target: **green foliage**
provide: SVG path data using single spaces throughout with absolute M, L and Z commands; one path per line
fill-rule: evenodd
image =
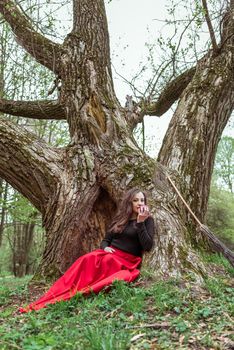
M 225 349 L 224 344 L 230 344 L 234 341 L 231 318 L 233 314 L 234 291 L 231 280 L 227 272 L 227 266 L 221 258 L 217 256 L 206 256 L 206 261 L 219 263 L 219 267 L 223 272 L 221 277 L 207 279 L 201 286 L 189 279 L 183 281 L 174 279 L 163 281 L 153 281 L 140 277 L 140 287 L 134 284 L 130 285 L 122 281 L 115 281 L 109 293 L 103 292 L 86 297 L 78 294 L 69 301 L 57 303 L 39 311 L 26 314 L 15 314 L 16 305 L 22 304 L 20 297 L 28 298 L 27 285 L 27 280 L 5 278 L 1 280 L 0 298 L 2 312 L 0 326 L 0 350 L 19 349 L 30 350 L 34 349 L 39 350 L 49 349 L 54 350 L 81 350 L 85 349 L 96 350 L 108 350 L 115 349 L 119 350 L 166 349 L 205 349 L 209 347 L 216 349 Z M 16 294 L 19 300 L 15 303 Z M 12 297 L 14 304 L 10 303 Z
M 226 271 L 233 277 L 234 277 L 234 267 L 232 267 L 227 259 L 222 255 L 217 253 L 209 254 L 202 252 L 201 254 L 202 260 L 209 264 L 221 265 L 224 266 Z
M 214 175 L 213 173 L 214 180 L 217 186 L 233 192 L 234 172 L 234 138 L 228 136 L 224 136 L 220 141 L 218 147 L 216 155 L 214 170 Z
M 169 311 L 173 311 L 173 310 L 178 313 L 183 305 L 183 293 L 181 292 L 176 284 L 176 281 L 172 280 L 174 281 L 166 282 L 160 282 L 156 284 L 155 285 L 153 290 L 154 304 L 156 309 L 162 312 Z
M 29 218 L 35 213 L 37 213 L 37 210 L 32 206 L 28 200 L 17 192 L 13 192 L 11 196 L 8 201 L 8 215 L 10 215 L 16 221 L 25 222 L 25 223 L 29 222 Z
M 234 177 L 234 138 L 227 136 L 223 136 L 220 141 L 217 150 L 210 192 L 207 215 L 207 224 L 216 235 L 228 245 L 230 249 L 234 249 L 234 196 L 232 192 Z
M 234 210 L 234 195 L 228 191 L 222 190 L 216 187 L 217 186 L 212 186 L 211 188 L 208 206 L 207 219 L 207 223 L 211 230 L 213 231 L 228 244 L 229 244 L 232 249 L 234 246 L 234 214 L 233 216 Z
M 28 276 L 24 278 L 24 282 L 23 284 L 21 279 L 7 276 L 5 277 L 0 277 L 0 307 L 3 305 L 8 304 L 10 298 L 13 297 L 18 297 L 24 295 L 25 298 L 28 295 L 26 282 L 32 277 Z M 0 317 L 3 317 L 2 313 Z

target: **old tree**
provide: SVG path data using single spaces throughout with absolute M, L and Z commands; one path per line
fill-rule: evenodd
M 0 100 L 0 112 L 29 118 L 48 119 L 66 119 L 69 126 L 70 144 L 63 148 L 52 147 L 27 130 L 2 117 L 0 123 L 0 176 L 26 197 L 41 212 L 47 237 L 46 247 L 37 273 L 37 277 L 56 278 L 80 255 L 98 246 L 100 240 L 122 194 L 126 189 L 136 186 L 150 193 L 150 205 L 157 224 L 154 250 L 146 256 L 145 263 L 156 273 L 176 274 L 186 271 L 194 271 L 198 274 L 206 273 L 206 269 L 198 253 L 198 246 L 202 244 L 202 238 L 197 239 L 194 224 L 166 179 L 165 174 L 169 171 L 196 215 L 203 221 L 206 212 L 211 176 L 217 144 L 234 107 L 234 1 L 227 2 L 220 24 L 221 31 L 219 41 L 216 40 L 208 12 L 204 11 L 209 29 L 212 45 L 194 67 L 184 72 L 165 86 L 157 100 L 139 101 L 138 108 L 122 107 L 117 99 L 113 85 L 110 58 L 109 40 L 104 0 L 73 0 L 73 27 L 62 44 L 55 43 L 34 29 L 33 24 L 14 0 L 0 0 L 0 9 L 3 19 L 8 22 L 19 44 L 39 62 L 53 72 L 61 84 L 58 100 L 24 101 Z M 167 131 L 157 162 L 145 154 L 137 145 L 132 135 L 133 130 L 145 115 L 161 116 L 177 99 L 178 104 Z M 207 4 L 203 1 L 204 10 Z

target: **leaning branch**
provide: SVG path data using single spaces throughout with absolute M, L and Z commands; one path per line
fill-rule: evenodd
M 183 73 L 172 81 L 168 83 L 160 95 L 156 102 L 151 103 L 146 100 L 142 100 L 138 104 L 133 102 L 131 96 L 126 97 L 127 100 L 125 106 L 125 116 L 128 123 L 132 131 L 137 125 L 137 124 L 142 122 L 145 115 L 154 116 L 160 116 L 164 114 L 173 104 L 173 103 L 179 99 L 182 93 L 192 79 L 196 71 L 196 67 L 193 67 Z
M 194 67 L 189 69 L 176 78 L 172 81 L 168 83 L 160 95 L 157 101 L 153 103 L 144 103 L 142 107 L 142 113 L 144 117 L 144 115 L 155 116 L 160 116 L 164 114 L 173 104 L 174 102 L 178 100 L 184 90 L 190 82 L 192 79 L 195 73 L 196 69 L 196 67 Z
M 43 65 L 55 73 L 59 73 L 60 60 L 62 49 L 61 45 L 57 44 L 35 31 L 31 23 L 29 22 L 27 17 L 19 10 L 14 1 L 10 0 L 0 0 L 0 12 L 11 27 L 12 30 L 16 37 L 16 39 L 23 48 L 36 59 L 39 63 Z
M 234 253 L 219 240 L 209 228 L 200 222 L 200 221 L 193 212 L 183 197 L 174 183 L 171 179 L 169 175 L 166 175 L 167 178 L 175 191 L 181 200 L 196 222 L 199 226 L 198 227 L 202 234 L 207 238 L 209 242 L 211 242 L 214 248 L 217 252 L 222 253 L 234 268 Z
M 0 112 L 16 116 L 24 117 L 32 119 L 42 119 L 57 120 L 61 120 L 66 119 L 64 110 L 60 104 L 56 101 L 43 100 L 33 101 L 17 101 L 2 99 L 0 99 Z
M 218 46 L 216 40 L 215 34 L 213 28 L 209 14 L 208 8 L 206 0 L 202 0 L 202 2 L 203 8 L 205 13 L 204 13 L 208 28 L 209 31 L 212 44 L 213 49 L 216 53 L 218 50 Z

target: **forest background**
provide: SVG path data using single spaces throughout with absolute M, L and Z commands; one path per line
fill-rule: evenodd
M 43 166 L 48 159 L 46 153 L 50 145 L 69 152 L 72 148 L 67 121 L 26 118 L 26 107 L 20 101 L 44 101 L 55 101 L 69 85 L 65 74 L 62 89 L 60 80 L 49 70 L 38 63 L 18 45 L 10 27 L 2 16 L 0 20 L 0 109 L 2 113 L 0 123 L 0 169 L 17 185 L 24 180 L 21 189 L 36 189 L 42 203 L 41 207 L 47 227 L 47 237 L 40 212 L 4 180 L 0 179 L 0 346 L 2 350 L 20 349 L 27 350 L 89 350 L 200 349 L 226 350 L 234 348 L 233 317 L 233 268 L 223 256 L 195 250 L 192 255 L 185 255 L 194 243 L 199 249 L 205 244 L 199 235 L 194 239 L 195 227 L 190 228 L 191 219 L 180 204 L 171 188 L 166 187 L 168 193 L 163 193 L 162 208 L 154 191 L 153 213 L 162 223 L 160 250 L 154 252 L 158 259 L 153 259 L 153 269 L 146 265 L 142 267 L 141 277 L 130 286 L 117 280 L 110 292 L 84 298 L 80 294 L 66 302 L 60 302 L 37 313 L 18 314 L 18 307 L 36 299 L 48 288 L 50 269 L 46 270 L 48 260 L 44 260 L 46 283 L 37 283 L 34 273 L 40 269 L 39 264 L 48 239 L 49 244 L 44 256 L 50 255 L 58 269 L 52 271 L 53 279 L 61 266 L 60 255 L 68 265 L 73 258 L 89 248 L 79 237 L 96 237 L 95 246 L 100 238 L 93 221 L 98 221 L 103 229 L 106 217 L 103 208 L 108 210 L 121 193 L 114 191 L 116 183 L 128 187 L 132 169 L 128 159 L 134 159 L 137 163 L 134 174 L 137 179 L 137 169 L 148 169 L 149 180 L 140 179 L 142 186 L 147 187 L 152 179 L 151 169 L 147 168 L 142 149 L 156 161 L 166 130 L 179 102 L 174 103 L 168 112 L 159 117 L 146 115 L 134 130 L 134 136 L 141 150 L 131 148 L 133 143 L 127 143 L 132 152 L 116 166 L 115 159 L 111 156 L 106 168 L 116 171 L 116 181 L 105 183 L 99 172 L 95 174 L 106 192 L 100 191 L 93 204 L 94 212 L 90 217 L 92 232 L 78 232 L 72 253 L 62 245 L 57 244 L 58 239 L 66 243 L 80 230 L 75 217 L 82 219 L 83 207 L 76 202 L 79 192 L 71 191 L 78 185 L 71 181 L 65 191 L 60 178 L 55 178 L 56 186 L 47 187 L 46 176 L 51 177 L 52 171 L 41 176 Z M 207 28 L 204 5 L 208 5 L 216 40 L 220 43 L 221 27 L 225 28 L 224 13 L 226 6 L 234 5 L 233 0 L 188 1 L 122 0 L 105 0 L 111 43 L 111 62 L 115 88 L 118 98 L 127 111 L 134 111 L 140 101 L 148 102 L 146 96 L 151 97 L 157 101 L 165 87 L 195 66 L 205 57 L 206 70 L 210 75 L 206 77 L 205 67 L 199 64 L 197 68 L 201 86 L 210 86 L 209 77 L 216 82 L 217 77 L 212 70 L 218 56 L 208 54 L 216 45 Z M 203 220 L 209 227 L 230 249 L 234 249 L 234 201 L 233 192 L 234 170 L 234 123 L 232 114 L 219 140 L 212 177 L 207 214 Z M 30 22 L 36 31 L 55 42 L 62 43 L 71 29 L 72 1 L 18 0 L 14 2 L 28 24 L 24 26 L 25 33 L 31 32 Z M 217 90 L 220 121 L 214 119 L 215 111 L 204 94 L 203 104 L 208 108 L 208 114 L 202 114 L 205 123 L 209 119 L 212 123 L 198 126 L 197 132 L 204 127 L 196 142 L 188 145 L 191 149 L 212 144 L 216 136 L 208 131 L 215 125 L 219 132 L 226 121 L 223 117 L 233 103 Z M 206 179 L 203 187 L 196 183 L 196 189 L 186 188 L 176 176 L 177 184 L 199 217 L 203 218 L 202 205 L 206 208 L 206 201 L 196 197 L 197 192 L 209 186 L 209 169 L 204 169 L 205 176 L 198 170 L 199 180 Z M 19 125 L 38 136 L 29 139 L 29 148 L 36 143 L 38 150 L 35 163 L 29 165 L 27 147 L 21 151 L 27 156 L 20 165 L 21 148 L 17 149 L 18 133 L 22 130 Z M 80 160 L 84 169 L 81 178 L 92 179 L 86 159 L 87 154 L 96 148 L 95 140 L 85 152 L 71 154 L 74 173 L 78 170 L 75 166 Z M 57 198 L 51 189 L 58 188 L 66 207 L 66 197 L 62 194 L 70 192 L 76 199 L 69 202 L 65 220 L 59 216 L 60 210 L 56 211 Z M 45 185 L 52 209 L 48 211 L 38 189 L 38 181 L 41 186 Z M 43 116 L 39 104 L 28 103 L 28 115 Z M 28 51 L 34 48 L 14 26 L 14 20 L 9 16 L 12 26 Z M 196 89 L 196 78 L 188 94 L 198 96 L 198 101 L 204 89 Z M 101 0 L 74 0 L 73 4 L 102 4 Z M 195 159 L 196 169 L 200 170 L 199 158 L 212 166 L 203 149 L 202 156 Z M 167 275 L 167 271 L 173 272 L 174 266 L 187 272 L 179 279 L 176 274 Z M 61 167 L 53 159 L 47 168 L 69 171 L 69 167 Z M 7 18 L 9 13 L 6 1 L 0 0 L 0 8 Z M 73 47 L 79 47 L 76 42 L 67 46 L 73 63 Z M 221 41 L 221 52 L 234 33 Z M 29 172 L 22 166 L 26 163 L 32 171 L 31 184 L 28 180 Z M 231 96 L 229 81 L 225 82 L 224 90 Z M 80 120 L 76 114 L 73 120 L 69 115 L 69 125 Z M 126 170 L 119 179 L 118 166 Z M 69 216 L 74 201 L 77 206 L 72 208 L 77 216 Z M 119 145 L 123 144 L 128 135 L 123 133 Z M 42 56 L 32 50 L 31 54 L 40 60 Z M 102 207 L 103 193 L 108 205 Z M 222 63 L 228 66 L 224 51 Z M 33 191 L 29 191 L 32 201 L 36 198 Z M 202 138 L 209 133 L 213 141 Z M 177 159 L 169 147 L 172 161 Z M 70 231 L 69 224 L 72 219 L 75 223 Z M 74 40 L 77 36 L 68 35 L 68 40 Z M 198 124 L 201 115 L 194 113 Z M 15 137 L 10 137 L 12 129 L 16 130 Z M 162 267 L 161 279 L 156 272 Z M 103 142 L 103 153 L 109 157 Z M 229 105 L 222 108 L 223 99 Z M 213 158 L 213 150 L 211 146 L 208 150 Z M 118 142 L 116 136 L 110 141 Z M 44 144 L 45 154 L 40 147 Z M 47 50 L 46 57 L 52 57 Z M 193 155 L 187 157 L 193 162 Z M 121 112 L 122 121 L 126 116 Z M 91 121 L 89 131 L 93 131 Z M 105 217 L 101 221 L 99 213 Z M 57 226 L 61 232 L 57 236 Z M 176 258 L 181 253 L 179 263 Z M 93 15 L 94 23 L 98 16 Z M 18 113 L 23 110 L 24 117 Z M 69 223 L 63 227 L 63 221 Z M 77 20 L 80 13 L 76 11 Z M 228 74 L 234 71 L 227 69 Z M 180 221 L 186 222 L 186 227 Z
M 197 59 L 209 44 L 209 34 L 205 23 L 198 16 L 194 25 L 188 16 L 185 22 L 192 24 L 184 30 L 184 18 L 189 15 L 189 4 L 171 1 L 163 1 L 156 5 L 154 1 L 148 1 L 148 5 L 142 9 L 141 1 L 128 1 L 109 1 L 106 5 L 108 15 L 110 36 L 112 52 L 112 64 L 115 87 L 120 101 L 124 103 L 126 96 L 132 95 L 133 100 L 140 94 L 144 94 L 147 88 L 147 82 L 154 69 L 159 70 L 161 62 L 171 62 L 176 51 L 182 62 L 179 69 Z M 14 274 L 16 277 L 34 273 L 38 265 L 45 243 L 45 237 L 40 214 L 26 199 L 1 178 L 0 183 L 0 275 Z M 54 87 L 54 78 L 51 73 L 29 57 L 27 53 L 16 44 L 14 37 L 8 25 L 2 21 L 0 25 L 1 37 L 1 43 L 0 60 L 1 64 L 0 77 L 0 97 L 15 100 L 45 99 L 49 96 L 52 100 L 58 92 Z M 234 200 L 233 191 L 234 169 L 234 149 L 233 126 L 234 122 L 232 117 L 225 128 L 217 150 L 210 193 L 207 217 L 207 224 L 231 250 L 234 246 Z M 44 3 L 39 1 L 24 1 L 24 12 L 33 17 L 34 23 L 43 32 L 58 42 L 62 41 L 71 24 L 71 10 L 69 1 Z M 152 157 L 156 159 L 166 130 L 175 107 L 176 102 L 162 118 L 145 116 L 143 123 L 135 131 L 135 137 L 139 145 Z M 45 139 L 49 144 L 61 147 L 67 144 L 69 140 L 67 125 L 64 121 L 35 120 L 8 116 L 9 119 L 33 131 L 41 138 Z M 163 84 L 163 69 L 160 78 Z

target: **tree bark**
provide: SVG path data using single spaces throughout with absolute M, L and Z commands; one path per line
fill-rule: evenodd
M 64 167 L 63 162 L 63 151 L 59 149 L 54 149 L 41 140 L 38 140 L 35 135 L 23 128 L 16 125 L 12 122 L 0 118 L 0 136 L 1 140 L 0 147 L 0 176 L 13 186 L 17 190 L 30 200 L 37 209 L 43 213 L 46 209 L 48 201 L 54 196 L 56 196 L 57 187 L 59 182 L 59 178 L 63 176 L 63 171 Z
M 169 110 L 169 109 L 173 104 L 175 102 L 179 99 L 181 95 L 187 86 L 193 78 L 196 70 L 196 67 L 192 67 L 184 72 L 173 80 L 168 83 L 158 98 L 156 102 L 143 106 L 143 111 L 144 115 L 155 116 L 161 116 Z
M 65 113 L 61 105 L 59 105 L 57 101 L 51 101 L 47 100 L 43 101 L 12 101 L 4 99 L 0 99 L 0 112 L 16 116 L 19 116 L 27 118 L 36 119 L 65 120 Z
M 231 115 L 234 105 L 234 79 L 233 75 L 234 59 L 233 49 L 226 47 L 218 56 L 214 57 L 211 50 L 198 64 L 195 76 L 182 95 L 163 141 L 163 145 L 158 156 L 158 161 L 166 167 L 176 170 L 181 175 L 184 180 L 184 184 L 183 193 L 187 202 L 201 221 L 203 221 L 206 213 L 211 178 L 217 146 L 224 128 Z

